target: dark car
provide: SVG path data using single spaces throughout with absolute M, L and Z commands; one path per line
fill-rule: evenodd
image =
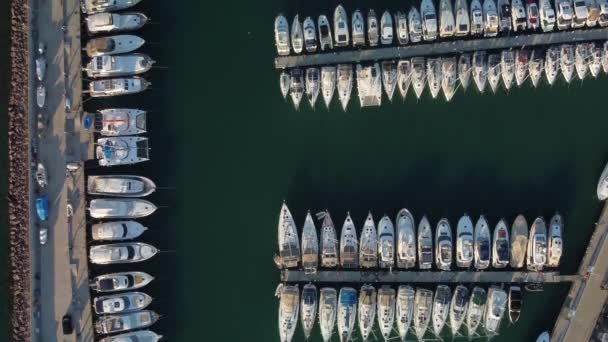
M 66 314 L 62 319 L 62 325 L 63 333 L 64 335 L 68 335 L 72 334 L 74 330 L 72 320 L 72 318 L 70 314 Z

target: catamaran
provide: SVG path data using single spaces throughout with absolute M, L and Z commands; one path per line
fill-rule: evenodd
M 148 228 L 142 225 L 140 222 L 132 221 L 113 221 L 102 223 L 93 224 L 91 230 L 93 240 L 100 241 L 121 241 L 134 239 L 142 235 Z
M 426 66 L 424 57 L 415 57 L 411 59 L 412 73 L 411 80 L 416 97 L 419 99 L 421 96 L 425 86 L 427 77 L 426 74 Z
M 89 57 L 93 57 L 105 55 L 112 55 L 128 53 L 136 50 L 142 46 L 145 42 L 145 40 L 135 35 L 117 35 L 113 36 L 94 38 L 87 42 L 85 49 Z
M 390 12 L 386 11 L 382 14 L 381 21 L 381 36 L 380 40 L 383 45 L 388 45 L 392 44 L 393 40 L 393 21 Z
M 340 290 L 338 304 L 337 324 L 340 342 L 347 342 L 351 339 L 351 335 L 355 324 L 357 309 L 357 293 L 353 288 L 345 287 Z
M 302 256 L 302 266 L 305 272 L 309 274 L 313 274 L 317 271 L 319 260 L 318 256 L 319 254 L 319 242 L 315 225 L 312 217 L 309 211 L 306 216 L 305 221 L 303 226 L 302 237 L 302 244 L 301 248 Z
M 463 91 L 467 89 L 470 83 L 471 76 L 472 70 L 471 55 L 466 53 L 459 56 L 458 63 L 458 73 L 460 84 L 462 85 Z
M 440 336 L 444 326 L 446 322 L 450 311 L 451 291 L 450 287 L 443 285 L 438 285 L 436 289 L 433 302 L 432 313 L 432 323 L 433 331 L 436 336 Z
M 363 284 L 360 290 L 358 306 L 358 323 L 360 332 L 362 337 L 364 341 L 367 340 L 372 330 L 374 325 L 376 312 L 377 308 L 377 296 L 376 291 L 374 287 L 368 284 Z
M 318 97 L 320 90 L 320 73 L 318 68 L 307 68 L 306 70 L 305 81 L 306 93 L 310 106 L 314 109 L 316 101 Z
M 143 27 L 147 23 L 148 19 L 143 13 L 135 12 L 111 13 L 107 13 L 98 13 L 87 16 L 85 19 L 89 33 L 93 34 L 100 33 L 137 30 Z
M 561 215 L 556 214 L 551 218 L 550 225 L 548 236 L 547 263 L 547 267 L 558 267 L 560 262 L 561 257 L 563 252 L 563 242 L 562 237 L 563 225 L 563 221 Z
M 414 289 L 410 286 L 406 285 L 400 285 L 397 292 L 396 307 L 396 318 L 395 318 L 399 335 L 402 341 L 405 341 L 414 314 L 415 298 L 415 293 Z
M 465 287 L 461 285 L 458 285 L 455 290 L 451 302 L 449 319 L 450 317 L 450 325 L 452 336 L 456 337 L 460 329 L 465 319 L 467 313 L 469 302 L 469 290 Z
M 498 333 L 499 327 L 505 311 L 507 302 L 507 295 L 505 291 L 497 287 L 493 286 L 488 290 L 487 302 L 487 306 L 485 314 L 484 321 L 485 328 L 487 335 L 492 336 L 496 336 Z
M 482 288 L 477 286 L 473 288 L 467 311 L 466 317 L 466 321 L 468 336 L 470 339 L 476 335 L 476 332 L 483 318 L 485 310 L 487 297 L 486 291 Z
M 458 82 L 457 62 L 455 57 L 443 57 L 442 60 L 442 76 L 441 85 L 446 101 L 450 102 L 453 97 L 455 93 L 457 80 Z
M 485 86 L 487 82 L 487 66 L 486 51 L 476 51 L 473 55 L 473 68 L 472 72 L 475 83 L 480 93 L 483 93 Z
M 364 19 L 362 13 L 358 9 L 353 13 L 352 20 L 352 41 L 354 47 L 361 46 L 365 46 L 365 38 Z
M 414 267 L 416 262 L 416 236 L 415 232 L 414 219 L 411 213 L 406 209 L 401 209 L 398 214 L 396 219 L 397 231 L 397 267 L 406 269 Z
M 379 32 L 378 20 L 375 11 L 372 9 L 370 9 L 367 16 L 367 31 L 369 44 L 373 47 L 378 45 L 380 33 Z
M 333 40 L 331 31 L 328 18 L 322 13 L 318 18 L 318 32 L 319 40 L 321 51 L 329 50 L 333 49 Z
M 94 278 L 93 279 L 90 284 L 91 289 L 97 292 L 103 292 L 126 291 L 139 289 L 147 285 L 155 278 L 144 272 L 131 271 L 131 272 L 114 273 L 101 275 Z
M 530 236 L 528 241 L 527 256 L 526 262 L 527 270 L 541 272 L 547 260 L 547 233 L 545 221 L 542 217 L 537 217 L 533 223 L 530 230 Z
M 358 263 L 359 259 L 358 252 L 358 241 L 357 236 L 356 229 L 352 220 L 348 212 L 344 223 L 342 227 L 340 243 L 340 266 L 343 268 L 358 268 L 359 264 Z
M 359 64 L 358 63 L 356 69 L 358 94 L 361 107 L 374 106 L 380 106 L 382 97 L 382 75 L 380 67 L 377 62 L 372 65 L 364 67 Z
M 348 64 L 338 64 L 337 69 L 337 88 L 340 104 L 345 112 L 349 102 L 351 94 L 353 82 L 353 74 L 352 65 Z
M 488 57 L 488 80 L 493 93 L 496 93 L 499 85 L 502 72 L 501 69 L 501 56 L 498 54 L 490 54 Z
M 513 82 L 515 74 L 515 52 L 512 50 L 503 50 L 501 54 L 501 63 L 502 77 L 504 85 L 507 91 L 511 89 Z
M 466 214 L 459 219 L 457 226 L 456 258 L 456 263 L 457 267 L 469 268 L 473 262 L 474 256 L 474 247 L 473 228 L 473 224 L 469 216 Z
M 431 58 L 427 59 L 427 77 L 429 89 L 431 93 L 432 98 L 436 98 L 439 93 L 441 89 L 442 77 L 442 67 L 441 56 L 436 58 Z
M 496 4 L 494 0 L 484 0 L 483 9 L 483 16 L 485 20 L 484 33 L 484 37 L 494 37 L 498 34 L 499 26 L 499 22 L 497 9 Z
M 504 220 L 500 220 L 494 230 L 493 244 L 492 257 L 492 266 L 495 268 L 503 268 L 507 266 L 510 260 L 510 242 L 508 230 L 506 222 Z
M 460 37 L 469 35 L 470 29 L 470 22 L 469 11 L 468 7 L 467 0 L 456 0 L 455 5 L 456 9 L 455 30 L 455 36 L 460 36 Z
M 528 65 L 528 51 L 522 48 L 515 51 L 515 77 L 517 86 L 519 87 L 523 84 L 527 77 Z
M 333 19 L 334 23 L 335 45 L 338 47 L 349 46 L 349 39 L 348 18 L 347 14 L 345 10 L 342 5 L 338 5 L 335 10 Z
M 439 34 L 441 38 L 450 37 L 454 35 L 455 28 L 455 24 L 454 13 L 451 0 L 440 0 L 439 11 L 440 9 L 440 27 Z
M 279 249 L 278 264 L 283 268 L 293 268 L 297 267 L 300 261 L 300 244 L 294 219 L 286 203 L 283 203 L 280 211 L 278 227 L 278 245 Z
M 317 51 L 317 45 L 316 30 L 314 20 L 310 17 L 306 17 L 303 24 L 304 38 L 304 44 L 307 52 L 311 52 L 312 53 Z
M 296 54 L 300 54 L 303 50 L 304 46 L 304 36 L 302 27 L 301 23 L 299 19 L 299 15 L 296 15 L 293 20 L 291 28 L 291 42 L 293 50 Z
M 127 313 L 142 310 L 149 306 L 152 301 L 152 297 L 142 292 L 127 292 L 125 293 L 95 297 L 93 301 L 93 307 L 96 314 L 106 314 Z
M 511 230 L 511 244 L 510 267 L 519 269 L 523 267 L 525 260 L 526 251 L 528 242 L 528 236 L 529 234 L 527 221 L 523 215 L 518 215 L 513 223 Z
M 311 334 L 317 314 L 317 289 L 315 285 L 310 283 L 303 286 L 300 306 L 301 320 L 302 326 L 305 338 L 308 339 Z
M 529 66 L 529 71 L 530 79 L 534 87 L 536 88 L 542 76 L 543 67 L 544 63 L 541 53 L 537 50 L 532 50 L 530 57 Z
M 412 6 L 409 12 L 408 11 L 409 33 L 410 41 L 413 43 L 417 43 L 422 40 L 423 32 L 422 23 L 419 11 L 416 7 Z
M 379 237 L 378 240 L 379 264 L 379 268 L 387 268 L 391 269 L 394 265 L 394 254 L 395 250 L 394 245 L 394 227 L 389 217 L 385 215 L 379 223 L 378 228 Z
M 474 252 L 475 260 L 474 265 L 476 269 L 481 270 L 488 268 L 490 264 L 490 257 L 492 249 L 491 244 L 491 237 L 490 233 L 489 226 L 483 214 L 478 220 L 475 226 L 474 241 Z
M 100 166 L 129 165 L 149 160 L 148 139 L 144 137 L 132 137 L 117 137 L 101 138 L 97 140 L 95 151 Z
M 91 120 L 92 122 L 93 131 L 105 136 L 123 136 L 140 134 L 146 132 L 146 120 L 147 114 L 145 110 L 122 108 L 110 108 L 101 110 L 97 113 L 87 113 L 84 120 Z
M 438 32 L 437 31 L 437 16 L 435 7 L 432 0 L 422 0 L 421 5 L 420 11 L 422 19 L 422 25 L 423 37 L 425 41 L 433 41 L 437 39 Z
M 363 229 L 361 233 L 360 249 L 359 254 L 359 264 L 361 268 L 376 268 L 378 264 L 378 247 L 377 234 L 375 224 L 371 212 L 369 212 L 367 217 L 363 226 Z
M 153 203 L 141 199 L 127 198 L 104 198 L 100 199 L 91 199 L 88 210 L 91 217 L 99 219 L 123 219 L 140 218 L 148 216 L 155 212 L 157 208 Z
M 574 75 L 575 67 L 574 47 L 569 44 L 565 44 L 560 47 L 560 68 L 565 81 L 568 83 L 570 83 Z
M 439 270 L 450 271 L 452 263 L 453 245 L 452 238 L 452 234 L 450 225 L 447 219 L 443 218 L 438 222 L 436 229 L 435 242 L 436 248 L 436 252 L 435 261 Z
M 145 243 L 135 242 L 128 242 L 124 243 L 119 243 L 102 245 L 98 245 L 90 247 L 89 258 L 92 264 L 103 265 L 108 265 L 132 263 L 148 260 L 158 253 L 158 251 L 155 247 Z
M 411 84 L 412 80 L 411 78 L 412 74 L 411 64 L 410 60 L 399 60 L 397 67 L 397 85 L 400 93 L 403 99 L 405 99 L 407 95 L 407 92 Z
M 154 182 L 147 177 L 132 175 L 101 175 L 97 176 L 89 176 L 87 180 L 87 193 L 91 195 L 96 195 L 120 197 L 144 197 L 149 195 L 156 190 L 156 186 Z
M 433 306 L 433 292 L 430 290 L 422 288 L 417 288 L 415 296 L 414 315 L 414 329 L 415 333 L 419 340 L 423 340 L 423 338 L 428 327 L 429 323 L 431 319 Z
M 330 342 L 336 322 L 337 310 L 337 291 L 333 288 L 326 288 L 328 287 L 320 289 L 319 308 L 319 323 L 322 337 L 325 342 Z
M 290 71 L 290 95 L 293 103 L 296 110 L 298 110 L 304 93 L 305 84 L 304 83 L 304 77 L 302 69 L 298 68 L 295 68 Z
M 400 11 L 397 11 L 395 15 L 395 20 L 394 18 L 395 26 L 395 30 L 397 34 L 397 37 L 399 44 L 404 45 L 408 43 L 409 41 L 407 21 L 406 14 Z
M 431 226 L 425 215 L 419 222 L 418 231 L 418 237 L 417 235 L 418 243 L 418 251 L 419 269 L 430 269 L 432 265 L 433 261 L 433 242 Z
M 480 0 L 472 0 L 470 5 L 471 35 L 479 36 L 479 35 L 483 34 L 484 28 L 484 17 L 483 8 L 481 4 Z
M 329 109 L 330 104 L 333 97 L 336 86 L 336 67 L 332 66 L 325 66 L 321 68 L 321 90 L 326 107 Z
M 290 342 L 293 338 L 297 323 L 299 311 L 299 290 L 298 286 L 287 285 L 283 286 L 281 283 L 277 290 L 278 296 L 280 299 L 278 320 L 279 332 L 281 342 Z
M 378 291 L 377 310 L 377 314 L 378 324 L 380 328 L 381 333 L 385 340 L 388 341 L 394 325 L 395 309 L 396 295 L 394 289 L 387 285 L 383 285 Z
M 331 268 L 336 267 L 338 263 L 338 242 L 335 229 L 334 224 L 328 211 L 324 212 L 324 218 L 322 223 L 320 244 L 321 250 L 321 267 Z
M 398 75 L 397 66 L 394 61 L 384 61 L 381 63 L 382 77 L 382 83 L 384 87 L 385 92 L 390 102 L 391 101 L 397 84 Z

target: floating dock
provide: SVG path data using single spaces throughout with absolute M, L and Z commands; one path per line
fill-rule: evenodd
M 381 60 L 392 60 L 402 58 L 436 55 L 458 54 L 483 50 L 507 49 L 519 47 L 529 47 L 545 45 L 551 45 L 599 40 L 608 40 L 608 27 L 604 28 L 583 29 L 571 31 L 559 31 L 542 33 L 515 35 L 503 37 L 489 37 L 473 39 L 419 43 L 409 45 L 363 49 L 357 50 L 332 51 L 324 53 L 294 55 L 275 57 L 275 69 L 281 69 L 325 65 L 331 65 L 343 63 L 354 63 L 369 62 Z

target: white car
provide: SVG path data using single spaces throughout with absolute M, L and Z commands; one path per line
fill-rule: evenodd
M 39 240 L 41 245 L 45 245 L 48 239 L 48 229 L 46 228 L 41 228 L 39 232 Z

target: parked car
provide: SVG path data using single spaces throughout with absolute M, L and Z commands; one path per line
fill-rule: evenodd
M 62 319 L 62 327 L 63 333 L 64 335 L 68 335 L 72 334 L 74 330 L 73 327 L 72 318 L 70 314 L 69 313 L 65 315 L 64 315 Z
M 39 197 L 36 200 L 36 210 L 38 218 L 42 221 L 46 221 L 48 217 L 48 196 L 44 195 Z

